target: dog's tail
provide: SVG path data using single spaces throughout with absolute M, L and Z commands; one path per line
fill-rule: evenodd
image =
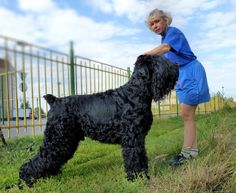
M 58 97 L 53 96 L 55 95 L 48 94 L 43 96 L 44 98 L 50 106 L 53 105 L 57 98 Z

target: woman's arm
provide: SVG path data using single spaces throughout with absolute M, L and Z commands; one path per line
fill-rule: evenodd
M 165 44 L 167 43 L 163 44 L 162 44 L 158 46 L 151 50 L 145 52 L 144 54 L 147 55 L 162 55 L 169 51 L 170 51 L 171 47 L 170 48 L 169 44 Z

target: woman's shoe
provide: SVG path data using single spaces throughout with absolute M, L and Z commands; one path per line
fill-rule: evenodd
M 183 164 L 188 158 L 184 157 L 185 156 L 181 153 L 179 154 L 173 159 L 168 162 L 170 164 L 168 165 L 174 166 L 178 166 Z

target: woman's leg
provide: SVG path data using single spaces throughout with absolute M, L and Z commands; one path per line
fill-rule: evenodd
M 196 157 L 198 155 L 197 142 L 197 134 L 195 122 L 195 113 L 197 106 L 198 105 L 192 105 L 182 104 L 181 106 L 180 104 L 182 117 L 184 124 L 184 138 L 183 147 L 180 154 L 179 154 L 173 159 L 169 161 L 169 164 L 173 166 L 177 166 L 183 164 L 183 162 L 187 159 L 192 157 Z
M 197 132 L 195 122 L 195 113 L 197 106 L 198 105 L 193 105 L 181 104 L 180 107 L 181 107 L 181 111 L 182 117 L 184 124 L 184 140 L 183 147 L 187 149 L 192 149 L 190 148 L 197 149 Z

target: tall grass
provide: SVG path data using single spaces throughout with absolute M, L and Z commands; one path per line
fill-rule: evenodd
M 119 145 L 108 145 L 87 139 L 81 142 L 73 158 L 65 164 L 60 175 L 40 180 L 30 189 L 25 186 L 23 190 L 18 190 L 17 185 L 19 167 L 27 160 L 37 153 L 42 140 L 42 136 L 14 138 L 8 141 L 8 146 L 0 145 L 0 192 L 31 192 L 44 193 L 48 192 L 63 193 L 67 192 L 74 193 L 156 193 L 207 193 L 214 192 L 231 193 L 236 192 L 236 110 L 226 107 L 223 111 L 210 114 L 197 116 L 197 123 L 200 153 L 199 157 L 186 163 L 179 167 L 175 168 L 171 167 L 167 164 L 167 160 L 178 152 L 181 148 L 183 136 L 183 125 L 180 118 L 162 119 L 164 120 L 155 119 L 152 127 L 146 139 L 146 147 L 149 159 L 149 172 L 151 179 L 138 179 L 134 182 L 129 182 L 125 179 L 125 175 L 121 153 L 121 149 Z

